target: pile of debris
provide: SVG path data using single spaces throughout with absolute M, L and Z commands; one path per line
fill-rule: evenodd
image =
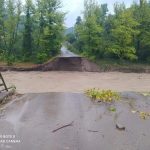
M 7 102 L 9 98 L 13 95 L 14 95 L 15 91 L 15 87 L 8 87 L 10 88 L 7 87 L 3 77 L 1 73 L 0 74 L 0 81 L 1 79 L 0 88 L 0 104 L 2 104 L 6 103 L 6 100 Z

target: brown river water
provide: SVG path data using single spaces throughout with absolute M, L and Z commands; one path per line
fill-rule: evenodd
M 38 72 L 4 72 L 2 73 L 6 82 L 7 86 L 14 85 L 15 85 L 19 93 L 31 93 L 52 92 L 74 92 L 81 93 L 85 91 L 86 89 L 91 88 L 109 89 L 119 91 L 132 91 L 145 92 L 149 92 L 150 90 L 150 74 L 129 73 L 111 72 L 102 73 L 82 72 L 72 72 L 62 71 L 40 72 L 36 71 Z

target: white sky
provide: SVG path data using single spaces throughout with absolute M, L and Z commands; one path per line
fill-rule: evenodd
M 66 16 L 65 23 L 66 26 L 68 27 L 72 27 L 76 21 L 77 16 L 81 15 L 81 14 L 83 10 L 83 8 L 84 0 L 61 0 L 63 5 L 62 11 L 63 10 L 64 12 L 68 12 Z M 138 0 L 97 0 L 100 4 L 107 3 L 108 5 L 108 7 L 111 13 L 113 10 L 113 5 L 116 1 L 119 2 L 123 2 L 127 5 L 125 6 L 130 6 L 130 4 L 134 1 L 140 1 Z M 26 0 L 21 0 L 24 1 Z

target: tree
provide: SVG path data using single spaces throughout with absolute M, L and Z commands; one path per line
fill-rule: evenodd
M 79 15 L 76 20 L 76 25 L 80 25 L 82 21 L 81 17 Z
M 110 46 L 108 50 L 111 54 L 112 53 L 120 59 L 124 59 L 135 60 L 137 59 L 136 52 L 136 50 L 134 46 L 134 37 L 138 35 L 138 30 L 136 29 L 138 25 L 138 22 L 133 18 L 133 14 L 131 10 L 130 9 L 126 10 L 124 7 L 124 4 L 120 5 L 120 8 L 118 4 L 117 3 L 117 7 L 115 17 L 113 21 L 113 25 L 111 31 L 111 37 Z
M 140 0 L 140 5 L 136 4 L 136 2 L 133 6 L 132 4 L 132 9 L 134 13 L 134 18 L 138 21 L 139 25 L 137 29 L 138 29 L 139 33 L 140 32 L 136 38 L 135 45 L 139 59 L 142 60 L 146 61 L 146 60 L 150 59 L 150 30 L 149 25 L 150 27 L 150 6 L 149 2 L 148 2 L 145 0 Z
M 99 13 L 101 8 L 100 8 L 95 1 L 91 0 L 86 0 L 84 6 L 84 17 L 82 23 L 76 25 L 75 29 L 77 37 L 77 43 L 80 43 L 80 45 L 79 47 L 81 52 L 82 52 L 86 55 L 97 57 L 101 57 L 101 49 L 102 39 L 101 41 L 102 30 L 103 30 L 101 25 L 100 25 L 98 21 L 99 19 L 97 13 L 99 9 Z
M 71 44 L 73 44 L 76 40 L 74 33 L 70 33 L 66 35 L 66 40 Z
M 0 3 L 0 48 L 1 54 L 3 52 L 4 48 L 4 40 L 3 42 L 4 38 L 4 25 L 5 13 L 4 14 L 5 10 L 4 4 L 6 2 L 3 0 L 1 0 Z
M 24 59 L 30 60 L 33 55 L 33 39 L 32 35 L 33 27 L 33 22 L 32 18 L 33 12 L 33 7 L 32 0 L 26 0 L 25 13 L 26 17 L 25 18 L 24 30 L 23 37 L 23 51 Z
M 41 20 L 39 26 L 42 27 L 42 30 L 40 38 L 40 48 L 42 52 L 46 53 L 47 57 L 51 57 L 57 55 L 60 51 L 61 46 L 63 39 L 64 28 L 63 25 L 64 17 L 64 13 L 59 12 L 58 9 L 61 8 L 61 4 L 59 0 L 43 0 L 42 3 L 42 8 L 44 11 L 42 14 L 42 18 L 39 20 Z M 44 20 L 42 19 L 43 17 L 44 19 Z M 43 24 L 44 22 L 44 26 Z
M 59 0 L 36 0 L 36 5 L 32 3 L 32 0 L 27 0 L 24 6 L 24 13 L 22 13 L 22 5 L 21 0 L 1 0 L 0 3 L 0 54 L 0 58 L 4 58 L 8 61 L 14 62 L 16 59 L 28 61 L 34 61 L 39 58 L 44 57 L 47 59 L 56 55 L 59 53 L 63 39 L 64 28 L 63 25 L 64 17 L 64 13 L 60 12 L 60 8 L 61 4 Z M 46 60 L 42 58 L 42 60 Z
M 6 1 L 6 6 L 5 11 L 6 9 L 5 13 L 7 14 L 5 14 L 3 30 L 3 38 L 5 45 L 5 55 L 9 62 L 10 60 L 11 58 L 11 61 L 13 61 L 12 58 L 15 58 L 16 53 L 16 49 L 15 47 L 17 42 L 17 38 L 18 28 L 21 12 L 21 5 L 19 0 L 17 2 L 13 0 L 10 0 Z
M 36 0 L 36 6 L 37 10 L 36 8 L 35 18 L 36 22 L 35 20 L 36 23 L 34 27 L 35 27 L 34 33 L 32 34 L 34 34 L 34 38 L 35 44 L 37 51 L 41 51 L 42 50 L 40 45 L 40 41 L 44 33 L 44 29 L 46 26 L 46 21 L 44 15 L 45 17 L 45 8 L 44 10 L 45 1 L 43 0 Z

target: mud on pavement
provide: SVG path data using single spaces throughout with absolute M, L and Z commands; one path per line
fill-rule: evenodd
M 10 149 L 11 150 L 82 150 L 110 150 L 150 150 L 150 129 L 149 131 L 150 123 L 150 118 L 142 119 L 137 112 L 143 111 L 146 112 L 150 110 L 150 96 L 138 93 L 128 93 L 122 93 L 121 101 L 111 104 L 98 103 L 94 103 L 87 97 L 83 94 L 65 93 L 51 93 L 27 94 L 11 102 L 11 104 L 8 103 L 4 108 L 5 109 L 3 117 L 0 120 L 0 134 L 8 134 L 15 135 L 14 139 L 21 141 L 18 143 L 0 143 L 0 150 Z M 116 111 L 113 112 L 109 110 L 110 106 L 116 108 Z M 119 130 L 116 125 L 124 127 L 124 130 Z

